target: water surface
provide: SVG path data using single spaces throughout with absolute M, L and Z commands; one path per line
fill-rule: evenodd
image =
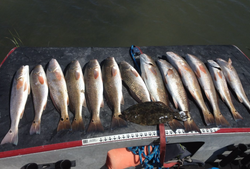
M 159 0 L 155 1 L 149 0 L 118 0 L 109 0 L 61 1 L 57 0 L 53 1 L 27 0 L 28 1 L 6 0 L 2 0 L 0 4 L 0 61 L 5 57 L 9 50 L 16 46 L 6 37 L 12 38 L 9 31 L 15 34 L 15 29 L 18 33 L 23 43 L 21 46 L 38 47 L 87 47 L 91 46 L 106 47 L 128 47 L 134 44 L 140 46 L 156 46 L 179 45 L 206 45 L 233 44 L 239 47 L 246 55 L 250 56 L 250 0 L 244 0 L 240 1 L 232 0 L 212 1 L 206 0 L 202 1 L 198 0 Z

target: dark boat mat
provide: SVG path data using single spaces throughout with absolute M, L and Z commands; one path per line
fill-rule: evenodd
M 9 129 L 11 121 L 10 122 L 9 106 L 11 86 L 14 75 L 18 68 L 23 65 L 29 65 L 31 71 L 37 64 L 41 64 L 45 69 L 49 61 L 53 58 L 56 58 L 65 74 L 65 69 L 70 62 L 77 59 L 80 63 L 82 67 L 91 59 L 97 59 L 100 63 L 106 58 L 111 56 L 115 58 L 118 63 L 124 60 L 134 66 L 129 51 L 129 47 L 106 48 L 96 47 L 81 47 L 77 48 L 73 47 L 63 48 L 40 48 L 20 47 L 15 50 L 5 61 L 0 70 L 0 75 L 1 79 L 0 86 L 0 139 L 2 140 Z M 41 125 L 41 135 L 29 135 L 29 130 L 34 117 L 34 112 L 31 94 L 29 95 L 23 117 L 20 121 L 18 137 L 19 138 L 18 145 L 14 146 L 10 144 L 0 145 L 0 152 L 10 150 L 14 150 L 52 144 L 79 140 L 110 135 L 136 132 L 156 130 L 156 126 L 142 126 L 131 123 L 129 123 L 127 128 L 121 128 L 111 131 L 110 128 L 112 113 L 105 101 L 105 106 L 101 110 L 100 117 L 105 130 L 103 133 L 97 133 L 87 134 L 83 132 L 62 131 L 57 133 L 56 129 L 60 118 L 60 114 L 55 109 L 49 96 L 46 109 L 43 114 Z M 237 71 L 248 98 L 250 98 L 250 68 L 248 58 L 236 47 L 232 45 L 214 45 L 210 46 L 159 46 L 141 47 L 141 50 L 156 60 L 158 58 L 165 58 L 166 51 L 174 51 L 182 56 L 187 53 L 194 54 L 205 62 L 208 59 L 215 59 L 219 57 L 227 60 L 231 58 L 233 65 Z M 223 101 L 219 98 L 219 106 L 223 115 L 229 122 L 232 128 L 250 128 L 250 114 L 246 107 L 238 101 L 236 95 L 230 90 L 233 102 L 238 111 L 244 119 L 238 122 L 234 121 L 229 109 Z M 196 124 L 201 128 L 208 128 L 204 123 L 200 110 L 194 102 L 190 94 L 188 94 L 191 114 Z M 123 110 L 136 103 L 136 102 L 129 94 L 126 88 L 123 85 L 123 92 L 125 104 L 120 107 Z M 87 109 L 83 108 L 83 115 L 85 124 L 85 128 L 87 128 L 91 116 Z M 73 120 L 73 114 L 69 112 L 70 119 Z M 205 97 L 204 98 L 209 107 L 209 104 Z M 210 128 L 216 126 L 208 126 Z

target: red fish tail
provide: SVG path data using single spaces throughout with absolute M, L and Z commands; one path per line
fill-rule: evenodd
M 30 135 L 36 134 L 40 134 L 40 127 L 41 121 L 36 121 L 38 122 L 34 121 L 33 122 L 30 129 Z
M 71 130 L 71 124 L 69 118 L 70 117 L 62 118 L 62 116 L 58 124 L 57 131 L 66 130 Z
M 213 116 L 211 112 L 208 111 L 210 110 L 204 110 L 202 111 L 204 119 L 204 120 L 207 126 L 212 125 L 216 124 L 215 123 L 214 117 Z
M 84 131 L 84 127 L 85 129 L 84 124 L 82 117 L 78 117 L 80 118 L 74 118 L 74 121 L 72 123 L 72 130 L 75 131 Z
M 103 132 L 104 130 L 104 129 L 100 120 L 100 118 L 96 119 L 92 119 L 88 127 L 87 131 L 88 133 L 93 132 Z
M 193 119 L 189 118 L 188 117 L 187 121 L 184 121 L 184 124 L 185 132 L 193 132 L 191 131 L 201 132 L 199 128 L 196 124 Z
M 14 130 L 10 129 L 3 139 L 1 143 L 1 145 L 4 144 L 9 143 L 13 143 L 11 144 L 17 145 L 18 143 L 18 129 Z
M 236 121 L 242 120 L 243 118 L 235 108 L 234 111 L 231 111 L 234 119 Z
M 168 124 L 173 131 L 176 132 L 177 129 L 184 129 L 183 125 L 178 121 L 178 120 L 174 119 L 173 120 L 168 122 Z
M 113 115 L 112 120 L 111 127 L 112 129 L 122 127 L 126 127 L 127 126 L 127 122 L 125 120 L 118 116 Z
M 220 115 L 216 115 L 215 118 L 216 125 L 219 127 L 228 127 L 231 125 L 229 123 L 221 113 L 217 113 Z

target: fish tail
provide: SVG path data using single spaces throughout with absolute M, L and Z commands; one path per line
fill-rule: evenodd
M 72 130 L 77 131 L 84 131 L 84 123 L 82 117 L 78 118 L 75 118 L 73 122 L 72 123 Z
M 112 118 L 111 128 L 114 129 L 114 128 L 123 127 L 127 126 L 127 124 L 125 120 L 118 116 L 115 116 L 115 114 Z
M 36 134 L 40 134 L 40 127 L 41 121 L 36 121 L 38 122 L 34 121 L 33 122 L 30 129 L 30 135 Z
M 61 118 L 58 124 L 57 131 L 66 130 L 71 130 L 71 124 L 69 118 L 70 117 L 65 117 L 67 118 Z
M 236 109 L 232 110 L 231 110 L 234 120 L 237 121 L 244 119 L 243 118 Z
M 189 111 L 187 111 L 186 114 L 188 117 L 186 121 L 184 121 L 184 124 L 185 132 L 191 132 L 192 131 L 201 132 L 199 128 L 191 117 Z
M 100 120 L 100 118 L 99 118 L 95 120 L 93 119 L 92 119 L 88 127 L 87 131 L 88 133 L 93 132 L 103 132 L 104 130 L 104 129 Z
M 212 125 L 216 124 L 215 123 L 214 117 L 211 112 L 208 111 L 210 110 L 205 109 L 207 110 L 204 110 L 202 111 L 204 119 L 205 122 L 207 126 Z
M 169 120 L 168 124 L 173 131 L 176 132 L 177 129 L 184 129 L 183 125 L 178 121 L 178 120 L 174 119 L 170 121 Z
M 226 127 L 230 126 L 229 122 L 227 121 L 223 115 L 219 112 L 220 113 L 216 113 L 220 115 L 215 115 L 215 120 L 216 124 L 218 127 L 222 127 L 222 126 Z M 215 112 L 214 114 L 216 114 Z
M 13 143 L 11 144 L 17 145 L 18 143 L 18 129 L 13 130 L 11 129 L 10 129 L 3 139 L 1 143 L 1 145 L 4 144 L 9 143 Z

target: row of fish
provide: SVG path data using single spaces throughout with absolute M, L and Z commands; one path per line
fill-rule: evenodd
M 103 92 L 108 105 L 112 109 L 113 113 L 111 128 L 126 126 L 126 121 L 120 118 L 122 114 L 120 105 L 124 103 L 122 91 L 122 80 L 128 86 L 131 96 L 139 103 L 157 102 L 161 102 L 170 108 L 169 100 L 166 87 L 172 97 L 174 102 L 175 108 L 186 114 L 184 117 L 180 112 L 181 117 L 175 116 L 169 120 L 170 127 L 174 129 L 183 127 L 176 119 L 184 121 L 184 127 L 186 132 L 191 131 L 201 132 L 191 117 L 189 107 L 187 95 L 184 86 L 186 87 L 202 110 L 205 123 L 209 125 L 216 123 L 219 126 L 229 126 L 229 124 L 220 112 L 216 95 L 215 87 L 218 90 L 222 98 L 230 108 L 235 120 L 243 119 L 233 106 L 225 78 L 235 91 L 240 101 L 244 103 L 249 107 L 249 103 L 235 69 L 233 68 L 231 60 L 227 62 L 221 59 L 217 59 L 217 63 L 208 59 L 209 72 L 203 62 L 193 55 L 187 54 L 184 58 L 172 52 L 167 52 L 167 58 L 170 63 L 162 59 L 157 60 L 157 65 L 152 58 L 145 54 L 140 54 L 141 77 L 138 73 L 131 65 L 123 60 L 118 66 L 114 58 L 110 57 L 104 60 L 102 70 L 97 60 L 92 60 L 87 63 L 83 76 L 82 70 L 78 61 L 73 61 L 70 65 L 64 77 L 61 67 L 55 59 L 50 60 L 46 73 L 40 64 L 33 69 L 29 78 L 29 66 L 23 66 L 18 70 L 15 76 L 12 87 L 10 105 L 11 125 L 10 129 L 0 144 L 11 143 L 18 144 L 18 126 L 19 122 L 22 117 L 27 99 L 31 86 L 35 111 L 35 117 L 32 125 L 30 129 L 30 134 L 40 134 L 40 126 L 42 113 L 46 106 L 48 93 L 48 88 L 50 91 L 50 96 L 56 109 L 62 114 L 56 131 L 71 129 L 71 125 L 68 113 L 68 104 L 71 111 L 75 114 L 72 126 L 72 130 L 84 130 L 84 126 L 82 116 L 82 106 L 87 107 L 92 114 L 92 118 L 87 131 L 104 131 L 100 118 L 100 107 L 104 106 Z M 202 87 L 206 95 L 212 106 L 214 117 L 208 109 L 203 98 L 200 86 Z M 133 122 L 136 118 L 131 114 L 126 119 Z M 160 115 L 157 119 L 161 120 L 164 116 Z M 145 125 L 151 125 L 147 123 L 142 123 Z
M 226 80 L 238 96 L 239 101 L 244 103 L 250 109 L 250 104 L 247 98 L 235 69 L 233 68 L 231 59 L 227 62 L 222 59 L 217 59 L 216 62 L 212 60 L 208 60 L 208 65 L 210 73 L 203 62 L 194 55 L 188 54 L 184 58 L 172 52 L 166 52 L 169 63 L 165 60 L 159 59 L 157 63 L 161 72 L 165 85 L 172 97 L 176 108 L 187 112 L 188 120 L 184 122 L 185 131 L 193 130 L 197 131 L 198 128 L 190 116 L 187 97 L 183 85 L 185 86 L 201 109 L 206 125 L 216 124 L 218 126 L 231 126 L 225 118 L 224 118 L 219 109 L 217 96 L 215 88 L 217 89 L 220 94 L 223 101 L 229 106 L 235 121 L 243 119 L 241 115 L 237 111 L 233 105 Z M 140 57 L 142 76 L 147 86 L 152 86 L 147 89 L 163 89 L 162 84 L 160 84 L 160 76 L 156 83 L 153 79 L 149 80 L 149 75 L 154 76 L 159 75 L 156 64 L 149 56 L 141 53 Z M 201 86 L 213 109 L 213 116 L 206 105 L 203 98 L 200 86 Z M 157 97 L 161 94 L 168 95 L 162 91 L 151 99 L 154 101 L 159 101 L 166 102 L 166 98 Z M 145 71 L 142 69 L 149 69 Z

